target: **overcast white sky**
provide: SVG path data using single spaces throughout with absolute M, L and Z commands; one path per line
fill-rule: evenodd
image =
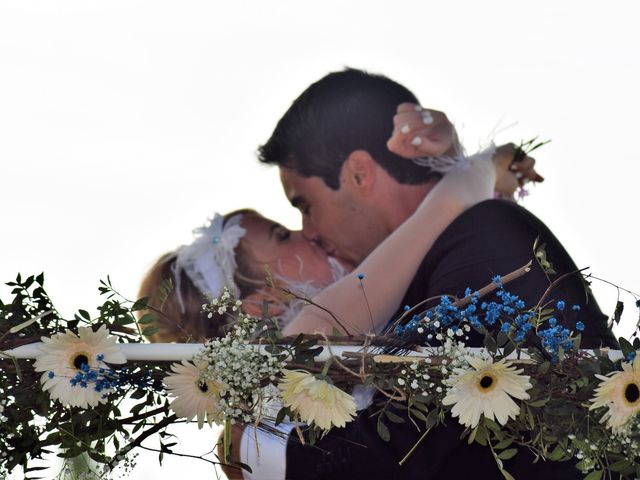
M 190 232 L 213 212 L 252 206 L 292 227 L 299 227 L 298 214 L 285 202 L 275 169 L 259 166 L 254 154 L 294 98 L 308 85 L 330 71 L 349 65 L 385 74 L 413 89 L 424 105 L 446 111 L 459 127 L 469 151 L 485 140 L 497 126 L 517 125 L 499 134 L 496 141 L 518 141 L 538 135 L 553 142 L 537 153 L 539 171 L 548 179 L 525 200 L 525 206 L 543 219 L 563 242 L 579 266 L 631 290 L 640 291 L 638 252 L 638 179 L 640 171 L 637 143 L 640 73 L 640 8 L 635 0 L 603 2 L 580 0 L 522 2 L 510 1 L 297 1 L 179 2 L 157 1 L 5 1 L 0 2 L 0 281 L 9 281 L 18 273 L 46 272 L 48 289 L 63 314 L 98 305 L 97 283 L 108 274 L 121 291 L 134 298 L 140 278 L 157 256 L 191 239 Z M 594 283 L 594 290 L 604 312 L 613 312 L 617 292 L 611 287 Z M 639 317 L 628 296 L 622 332 L 631 330 Z M 152 460 L 139 466 L 137 475 L 160 471 Z M 161 474 L 168 477 L 186 464 L 172 462 Z

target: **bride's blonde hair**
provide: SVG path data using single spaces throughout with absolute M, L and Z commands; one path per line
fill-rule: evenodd
M 180 279 L 175 278 L 176 251 L 163 254 L 151 267 L 143 278 L 139 291 L 139 298 L 148 297 L 148 309 L 140 313 L 155 313 L 156 319 L 152 326 L 158 327 L 158 331 L 148 337 L 151 342 L 202 342 L 208 339 L 222 335 L 224 326 L 229 323 L 229 317 L 213 313 L 209 319 L 209 313 L 201 311 L 204 304 L 210 301 L 199 290 L 183 270 L 179 270 Z M 240 298 L 247 297 L 266 284 L 261 276 L 248 248 L 242 238 L 234 250 L 237 267 L 234 273 L 234 281 L 239 290 Z M 249 209 L 240 209 L 224 215 L 224 223 L 237 215 L 260 216 L 256 211 Z M 169 279 L 173 287 L 167 293 L 167 288 Z

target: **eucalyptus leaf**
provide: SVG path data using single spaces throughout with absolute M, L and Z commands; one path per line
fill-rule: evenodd
M 503 468 L 500 468 L 500 471 L 503 476 L 505 479 L 506 480 L 514 480 L 516 479 Z
M 516 448 L 512 448 L 503 451 L 498 454 L 498 458 L 502 460 L 507 460 L 512 458 L 518 453 L 518 449 Z
M 138 323 L 143 325 L 150 324 L 156 321 L 157 319 L 156 315 L 151 313 L 145 313 L 138 321 Z
M 513 443 L 513 439 L 511 438 L 505 438 L 507 439 L 501 441 L 494 446 L 495 449 L 498 450 L 502 450 L 508 447 Z
M 622 459 L 610 465 L 609 468 L 612 471 L 620 473 L 624 475 L 628 475 L 634 473 L 635 467 L 630 461 L 626 459 Z
M 603 473 L 605 473 L 601 470 L 596 470 L 584 477 L 584 480 L 599 480 L 603 477 Z
M 381 417 L 378 418 L 377 427 L 377 432 L 380 437 L 383 441 L 388 442 L 390 441 L 390 433 L 388 427 L 382 422 Z
M 389 420 L 395 423 L 404 423 L 405 421 L 403 418 L 387 409 L 387 410 L 383 411 Z
M 547 457 L 550 460 L 557 461 L 564 457 L 566 453 L 566 451 L 559 445 L 558 444 L 555 448 Z
M 147 336 L 151 336 L 158 332 L 160 328 L 153 326 L 152 327 L 148 327 L 142 330 L 142 335 Z
M 635 350 L 632 344 L 627 340 L 623 337 L 620 337 L 619 340 L 620 347 L 623 355 L 626 357 L 631 353 L 635 351 Z
M 410 411 L 411 415 L 412 415 L 421 420 L 425 422 L 427 421 L 427 416 L 421 411 L 416 408 L 411 408 Z
M 620 322 L 622 314 L 624 310 L 624 303 L 621 301 L 617 301 L 613 316 L 613 321 L 616 325 Z

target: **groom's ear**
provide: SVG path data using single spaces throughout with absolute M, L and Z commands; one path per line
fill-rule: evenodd
M 376 175 L 376 170 L 377 164 L 368 152 L 364 150 L 354 150 L 347 158 L 343 166 L 343 181 L 353 189 L 367 196 L 372 190 L 375 183 Z
M 242 306 L 241 308 L 244 313 L 257 317 L 262 317 L 265 312 L 265 303 L 267 310 L 267 316 L 277 316 L 283 313 L 284 309 L 281 302 L 272 294 L 262 289 L 260 289 L 242 299 Z

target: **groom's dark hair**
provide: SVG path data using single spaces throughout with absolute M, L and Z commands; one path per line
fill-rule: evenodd
M 382 75 L 373 74 L 360 70 L 348 68 L 342 71 L 330 73 L 306 89 L 294 102 L 278 123 L 269 140 L 258 149 L 258 157 L 261 162 L 291 168 L 304 177 L 321 177 L 328 187 L 336 190 L 340 188 L 339 176 L 343 163 L 354 150 L 366 150 L 378 164 L 400 183 L 409 184 L 422 184 L 438 176 L 428 170 L 389 152 L 386 143 L 393 129 L 393 117 L 399 104 L 405 102 L 418 103 L 417 98 L 405 87 Z

